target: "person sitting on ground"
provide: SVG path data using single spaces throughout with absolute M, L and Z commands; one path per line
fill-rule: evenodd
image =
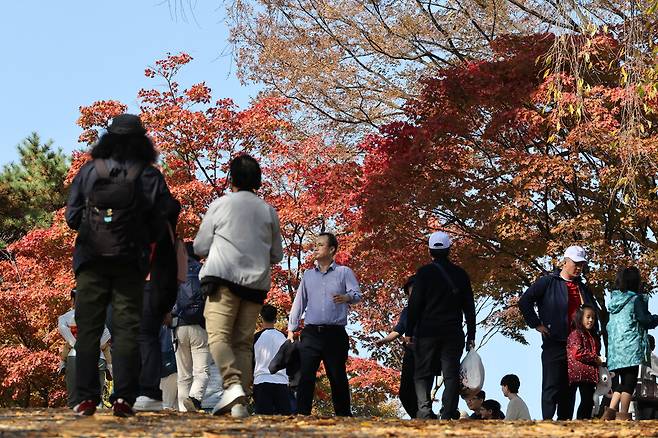
M 486 397 L 485 391 L 480 390 L 476 395 L 463 397 L 464 398 L 469 409 L 474 412 L 467 418 L 475 420 L 481 420 L 482 418 L 480 413 L 480 409 Z
M 505 415 L 502 412 L 500 403 L 493 399 L 489 399 L 482 402 L 480 409 L 480 415 L 482 420 L 500 420 L 505 419 Z
M 506 420 L 529 420 L 531 419 L 528 408 L 525 402 L 517 395 L 520 387 L 520 381 L 517 375 L 509 374 L 502 377 L 500 384 L 503 395 L 509 399 L 509 401 L 505 417 Z

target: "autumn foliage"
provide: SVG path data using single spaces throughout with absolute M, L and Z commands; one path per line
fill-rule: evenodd
M 209 203 L 227 190 L 227 166 L 232 156 L 244 152 L 257 156 L 264 170 L 263 196 L 279 210 L 286 253 L 282 264 L 273 270 L 274 283 L 267 300 L 288 312 L 303 270 L 312 264 L 307 252 L 313 236 L 324 230 L 336 231 L 340 240 L 338 260 L 353 267 L 364 290 L 364 301 L 352 310 L 354 354 L 347 366 L 356 410 L 359 414 L 382 413 L 396 389 L 400 362 L 400 346 L 374 350 L 370 341 L 391 329 L 406 300 L 399 286 L 421 264 L 427 262 L 426 235 L 437 229 L 449 230 L 455 238 L 453 256 L 471 275 L 479 312 L 479 332 L 484 342 L 498 332 L 522 342 L 522 324 L 515 306 L 519 293 L 554 262 L 565 246 L 578 242 L 588 248 L 592 262 L 588 279 L 600 303 L 616 268 L 625 263 L 638 263 L 649 282 L 655 281 L 656 252 L 655 233 L 658 217 L 655 174 L 658 170 L 656 124 L 651 109 L 656 107 L 656 99 L 645 94 L 647 128 L 636 143 L 637 173 L 627 174 L 626 149 L 619 147 L 618 134 L 622 124 L 620 108 L 629 91 L 620 85 L 620 46 L 612 35 L 601 33 L 589 39 L 574 37 L 573 43 L 593 62 L 585 85 L 567 74 L 551 74 L 546 55 L 553 44 L 553 35 L 502 36 L 490 41 L 484 59 L 455 62 L 429 74 L 419 83 L 417 96 L 406 100 L 401 117 L 350 145 L 333 144 L 330 135 L 300 135 L 287 99 L 266 96 L 241 111 L 228 99 L 215 100 L 204 82 L 184 88 L 178 81 L 179 71 L 192 60 L 188 54 L 170 55 L 146 70 L 145 75 L 167 85 L 139 91 L 140 113 L 161 154 L 161 167 L 173 194 L 184 206 L 177 232 L 191 240 Z M 55 377 L 57 345 L 56 317 L 67 309 L 68 291 L 74 281 L 69 267 L 74 234 L 65 227 L 60 211 L 49 229 L 37 229 L 9 247 L 11 258 L 0 262 L 1 294 L 0 402 L 42 405 L 61 401 L 62 382 Z M 80 109 L 81 142 L 92 144 L 112 117 L 127 110 L 125 105 L 110 99 Z M 87 157 L 83 152 L 74 155 L 68 181 Z M 622 189 L 623 178 L 632 178 L 635 191 L 631 200 Z M 330 402 L 322 378 L 318 390 L 320 408 Z M 561 93 L 556 103 L 556 83 Z

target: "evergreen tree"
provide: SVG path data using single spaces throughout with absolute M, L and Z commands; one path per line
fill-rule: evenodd
M 49 140 L 43 143 L 37 133 L 33 132 L 18 145 L 19 162 L 5 165 L 0 173 L 0 249 L 19 238 L 29 230 L 36 227 L 48 227 L 51 223 L 53 212 L 65 205 L 66 200 L 64 182 L 68 168 L 68 160 L 60 148 L 53 150 L 53 141 Z

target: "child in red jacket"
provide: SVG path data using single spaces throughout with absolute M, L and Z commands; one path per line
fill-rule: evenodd
M 577 419 L 592 419 L 595 389 L 599 376 L 599 367 L 602 363 L 600 356 L 600 341 L 597 329 L 597 316 L 594 307 L 588 304 L 584 304 L 577 311 L 572 322 L 572 330 L 568 336 L 567 345 L 568 378 L 574 392 L 579 388 L 581 401 L 577 411 Z

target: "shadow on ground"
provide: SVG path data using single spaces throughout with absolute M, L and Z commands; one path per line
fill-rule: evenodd
M 575 421 L 571 422 L 519 422 L 469 421 L 465 420 L 454 422 L 394 420 L 367 418 L 344 419 L 307 417 L 253 417 L 239 421 L 228 417 L 215 417 L 205 414 L 161 413 L 143 413 L 131 419 L 117 419 L 104 410 L 89 418 L 76 418 L 69 410 L 59 409 L 1 409 L 0 414 L 0 437 L 107 437 L 111 438 L 160 436 L 173 437 L 299 437 L 415 437 L 422 436 L 445 437 L 589 437 L 645 437 L 658 436 L 658 421 L 628 422 Z

